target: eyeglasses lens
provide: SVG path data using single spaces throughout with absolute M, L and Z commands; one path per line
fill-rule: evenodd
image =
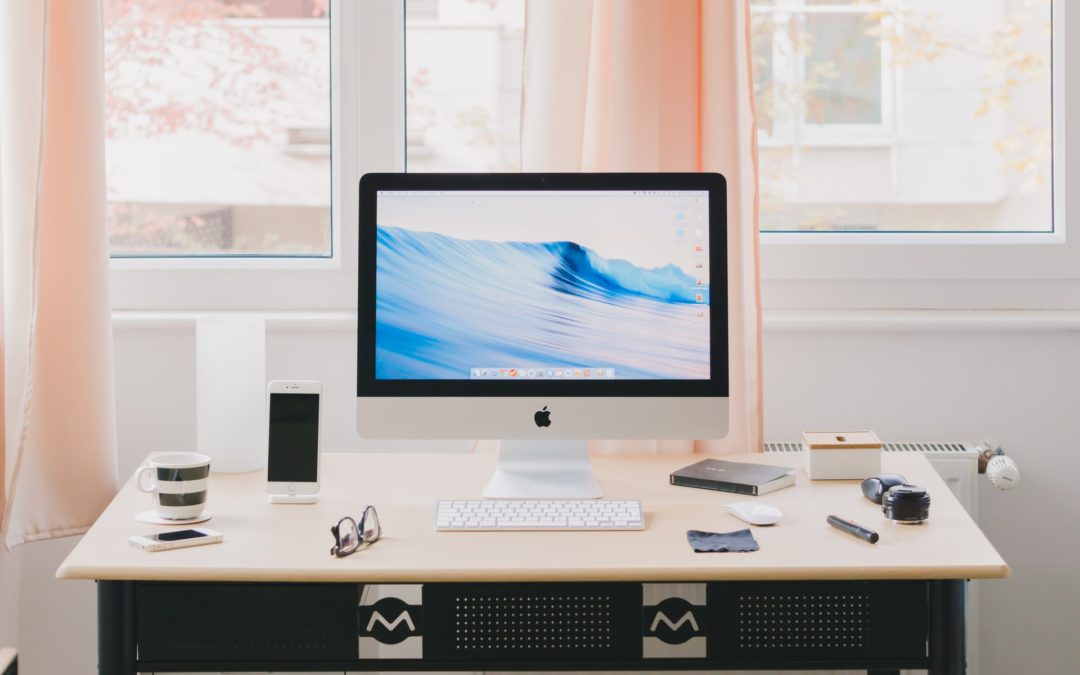
M 350 518 L 344 518 L 339 524 L 339 551 L 343 554 L 347 554 L 356 550 L 360 543 L 355 522 Z
M 362 526 L 363 530 L 362 534 L 364 542 L 372 542 L 378 539 L 381 534 L 381 528 L 377 514 L 374 508 L 368 507 L 365 511 L 362 521 Z

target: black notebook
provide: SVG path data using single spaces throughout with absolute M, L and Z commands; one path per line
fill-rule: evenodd
M 795 470 L 789 467 L 734 462 L 712 459 L 707 459 L 672 472 L 670 476 L 670 484 L 751 495 L 762 495 L 795 484 Z

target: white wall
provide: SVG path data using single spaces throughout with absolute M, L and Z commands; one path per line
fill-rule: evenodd
M 989 332 L 961 330 L 844 330 L 772 330 L 765 339 L 766 423 L 769 439 L 794 438 L 800 429 L 812 426 L 869 426 L 885 439 L 977 441 L 985 436 L 997 439 L 1020 464 L 1024 479 L 1016 492 L 1002 493 L 980 480 L 979 519 L 986 534 L 1014 570 L 1010 580 L 980 582 L 980 662 L 982 675 L 1075 672 L 1080 652 L 1075 632 L 1080 613 L 1080 586 L 1075 575 L 1080 566 L 1080 541 L 1074 536 L 1080 517 L 1080 502 L 1072 479 L 1080 446 L 1080 333 L 1075 330 L 1026 331 L 1022 319 L 1014 328 Z
M 837 315 L 795 320 L 777 313 L 766 319 L 765 354 L 766 431 L 768 440 L 793 440 L 802 428 L 828 426 L 867 426 L 889 440 L 999 440 L 1022 466 L 1023 484 L 1010 494 L 980 485 L 980 516 L 985 532 L 1014 569 L 1013 579 L 981 583 L 981 672 L 985 675 L 1072 672 L 1080 658 L 1080 643 L 1074 636 L 1080 613 L 1080 585 L 1074 577 L 1080 566 L 1080 543 L 1074 535 L 1080 516 L 1080 502 L 1073 487 L 1074 458 L 1080 455 L 1080 316 L 1066 314 L 1061 321 L 1028 320 L 1014 313 L 1002 318 L 939 321 L 935 313 L 915 313 L 906 321 L 883 324 Z M 115 335 L 121 473 L 128 476 L 145 454 L 151 451 L 194 448 L 194 329 L 188 320 L 145 321 L 121 319 Z M 54 580 L 51 576 L 75 540 L 26 545 L 15 554 L 0 553 L 0 641 L 20 647 L 20 663 L 26 673 L 89 675 L 95 672 L 94 584 Z M 353 323 L 338 320 L 318 322 L 310 331 L 291 321 L 274 321 L 267 343 L 268 378 L 314 378 L 324 382 L 328 449 L 369 450 L 377 445 L 360 441 L 353 430 Z M 463 442 L 432 445 L 441 452 L 464 448 Z

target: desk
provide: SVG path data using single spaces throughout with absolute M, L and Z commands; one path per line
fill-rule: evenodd
M 0 675 L 17 675 L 17 660 L 15 650 L 10 648 L 0 648 Z
M 796 486 L 760 498 L 784 511 L 780 525 L 753 530 L 762 550 L 752 553 L 694 554 L 685 541 L 686 529 L 729 531 L 745 527 L 720 507 L 743 496 L 668 485 L 670 471 L 703 458 L 699 455 L 594 455 L 592 464 L 608 498 L 641 498 L 647 529 L 640 532 L 435 533 L 434 508 L 436 498 L 476 498 L 494 467 L 491 455 L 325 454 L 321 500 L 309 506 L 267 504 L 262 473 L 212 475 L 209 490 L 210 526 L 226 535 L 223 544 L 157 553 L 140 552 L 126 542 L 132 534 L 168 529 L 138 523 L 131 517 L 149 505 L 130 480 L 58 570 L 59 578 L 98 580 L 100 673 L 126 675 L 139 671 L 302 670 L 352 671 L 389 670 L 607 669 L 854 668 L 885 671 L 914 667 L 950 675 L 963 672 L 965 579 L 1007 577 L 1010 570 L 922 455 L 886 454 L 883 467 L 927 488 L 933 499 L 930 522 L 919 527 L 888 524 L 852 481 L 810 482 L 800 468 Z M 329 526 L 346 514 L 358 517 L 367 502 L 377 506 L 385 535 L 376 545 L 342 560 L 331 557 Z M 881 541 L 873 546 L 828 527 L 824 519 L 834 512 L 880 530 Z M 797 455 L 739 455 L 727 459 L 802 466 Z

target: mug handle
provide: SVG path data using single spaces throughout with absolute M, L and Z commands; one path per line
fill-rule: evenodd
M 156 491 L 156 487 L 153 483 L 153 477 L 154 467 L 150 466 L 143 466 L 138 470 L 136 483 L 138 488 L 145 493 L 152 493 Z M 151 477 L 152 482 L 149 488 L 144 486 L 143 479 L 144 475 L 148 475 L 148 472 Z

